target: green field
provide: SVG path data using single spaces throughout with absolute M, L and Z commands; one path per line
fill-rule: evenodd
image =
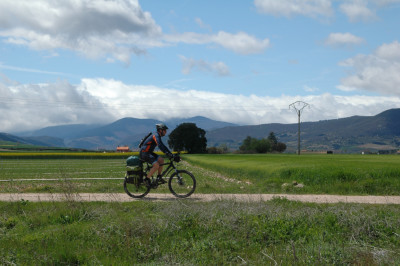
M 226 154 L 228 155 L 183 155 L 184 161 L 179 164 L 179 168 L 186 169 L 194 173 L 198 182 L 196 193 L 281 193 L 314 194 L 369 195 L 400 195 L 400 156 L 396 155 L 301 155 L 275 154 L 253 155 Z M 72 189 L 76 192 L 123 192 L 122 184 L 125 171 L 125 160 L 128 155 L 94 153 L 70 154 L 57 154 L 40 153 L 21 156 L 13 155 L 0 157 L 0 180 L 14 180 L 10 182 L 2 182 L 0 192 L 61 192 L 67 189 Z M 56 179 L 56 181 L 18 181 L 21 179 Z M 156 192 L 169 193 L 165 186 L 160 188 Z M 300 188 L 292 185 L 293 181 L 305 185 Z M 78 180 L 76 178 L 88 178 L 89 180 Z M 108 180 L 111 178 L 122 178 L 119 180 Z M 91 180 L 89 178 L 98 178 L 101 180 Z
M 0 265 L 131 265 L 135 264 L 156 265 L 237 265 L 241 264 L 258 265 L 400 265 L 400 205 L 326 204 L 309 204 L 277 199 L 267 202 L 252 202 L 219 201 L 204 203 L 189 199 L 160 202 L 147 200 L 124 203 L 108 203 L 102 202 L 84 203 L 75 201 L 34 203 L 24 200 L 17 202 L 0 202 Z M 196 193 L 317 193 L 342 194 L 399 195 L 400 156 L 322 155 L 230 155 L 183 155 L 184 161 L 178 166 L 194 173 L 198 182 Z M 0 183 L 0 192 L 112 192 L 123 193 L 122 180 L 125 170 L 125 157 L 86 155 L 32 155 L 0 157 L 0 179 L 13 181 Z M 294 180 L 304 184 L 304 188 L 282 187 L 283 183 L 290 183 Z M 41 179 L 57 179 L 54 181 L 20 181 L 34 178 Z M 70 180 L 75 178 L 100 178 L 100 180 Z M 164 187 L 156 192 L 168 193 L 168 188 Z M 118 180 L 107 180 L 107 178 L 122 178 Z
M 241 181 L 240 188 L 236 188 L 236 192 L 255 193 L 279 193 L 320 194 L 367 195 L 400 195 L 400 155 L 300 155 L 276 154 L 248 155 L 226 154 L 228 155 L 193 155 L 185 157 L 191 164 L 203 167 Z M 282 188 L 283 183 L 293 184 L 293 181 L 303 184 L 303 188 L 298 188 L 291 185 Z

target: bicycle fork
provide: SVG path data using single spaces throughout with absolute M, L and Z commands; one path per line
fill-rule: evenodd
M 176 178 L 177 176 L 178 181 L 177 181 L 179 185 L 182 185 L 180 186 L 184 185 L 183 179 L 180 175 L 177 169 L 175 167 Z

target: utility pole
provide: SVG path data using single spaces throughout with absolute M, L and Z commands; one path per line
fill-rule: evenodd
M 289 109 L 293 108 L 296 112 L 298 116 L 298 155 L 300 155 L 300 120 L 301 114 L 304 108 L 308 106 L 309 108 L 309 104 L 306 103 L 302 101 L 297 101 L 289 105 Z

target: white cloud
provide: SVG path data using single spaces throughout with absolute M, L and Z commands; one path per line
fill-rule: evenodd
M 339 65 L 352 68 L 354 73 L 346 77 L 341 80 L 341 85 L 338 86 L 339 89 L 347 91 L 354 90 L 363 90 L 375 92 L 382 94 L 400 96 L 400 43 L 396 41 L 389 44 L 383 44 L 373 53 L 369 55 L 359 55 L 341 62 Z
M 332 5 L 335 1 L 331 0 L 282 0 L 278 1 L 274 0 L 254 0 L 254 5 L 260 13 L 268 14 L 276 16 L 292 17 L 293 16 L 300 15 L 315 18 L 328 18 L 333 16 L 336 11 Z M 393 4 L 400 3 L 400 0 L 340 0 L 336 2 L 340 3 L 338 9 L 348 17 L 349 21 L 354 22 L 364 21 L 365 22 L 378 19 L 377 18 L 376 12 L 382 8 Z
M 225 48 L 231 50 L 240 54 L 249 54 L 260 53 L 270 45 L 269 39 L 260 40 L 243 32 L 240 32 L 236 34 L 232 34 L 221 31 L 217 35 L 212 37 L 215 42 Z
M 200 28 L 208 30 L 210 32 L 212 32 L 212 27 L 210 25 L 206 24 L 202 21 L 203 20 L 199 18 L 195 18 L 196 25 L 197 24 L 198 24 Z
M 373 2 L 380 6 L 383 6 L 391 4 L 400 3 L 400 0 L 373 0 Z
M 331 33 L 325 41 L 325 45 L 330 46 L 337 47 L 358 45 L 364 42 L 364 39 L 361 38 L 349 33 Z
M 174 117 L 190 117 L 200 115 L 219 120 L 242 124 L 279 123 L 297 123 L 297 118 L 292 110 L 288 110 L 290 104 L 301 99 L 311 105 L 311 109 L 304 112 L 302 117 L 307 121 L 342 118 L 354 115 L 374 115 L 382 111 L 392 108 L 400 108 L 400 97 L 347 96 L 338 96 L 327 93 L 319 95 L 312 95 L 300 97 L 283 95 L 279 97 L 260 96 L 252 95 L 248 96 L 191 90 L 185 91 L 148 86 L 128 85 L 119 81 L 100 79 L 84 79 L 79 87 L 109 107 L 127 106 L 127 109 L 120 108 L 115 111 L 115 116 L 129 116 L 141 118 L 154 118 L 162 120 Z M 127 101 L 134 104 L 126 105 Z
M 272 15 L 279 16 L 284 16 L 289 17 L 295 15 L 302 15 L 310 17 L 328 17 L 332 16 L 333 12 L 330 0 L 278 0 L 280 1 L 272 0 L 255 0 L 254 3 L 259 12 Z
M 319 88 L 311 87 L 310 87 L 306 85 L 304 85 L 303 88 L 306 92 L 311 92 L 309 93 L 319 91 Z
M 179 34 L 172 36 L 163 34 L 161 27 L 154 21 L 150 13 L 142 10 L 137 0 L 117 0 L 113 1 L 101 0 L 94 1 L 90 0 L 60 0 L 56 1 L 38 0 L 20 0 L 16 1 L 0 1 L 0 36 L 6 42 L 17 45 L 23 45 L 35 50 L 47 50 L 54 53 L 54 50 L 61 49 L 71 50 L 90 58 L 106 58 L 107 63 L 116 60 L 129 64 L 132 55 L 141 55 L 146 53 L 148 48 L 161 47 L 178 43 L 201 44 L 214 43 L 224 48 L 242 54 L 248 54 L 259 53 L 269 46 L 269 39 L 260 40 L 243 32 L 232 34 L 221 31 L 215 35 L 188 33 Z M 208 27 L 198 18 L 197 23 L 202 27 Z
M 400 108 L 400 97 L 340 96 L 329 94 L 302 96 L 288 96 L 274 97 L 250 95 L 250 96 L 226 94 L 192 90 L 184 91 L 152 86 L 130 85 L 116 80 L 98 79 L 83 79 L 79 85 L 72 85 L 64 81 L 48 84 L 26 84 L 0 83 L 0 119 L 3 132 L 14 132 L 62 124 L 87 123 L 107 123 L 124 117 L 151 118 L 163 120 L 176 117 L 190 117 L 200 115 L 208 117 L 212 119 L 242 124 L 283 123 L 297 123 L 297 117 L 293 110 L 289 110 L 289 104 L 299 100 L 307 102 L 312 107 L 303 112 L 302 121 L 314 121 L 341 118 L 356 115 L 374 115 L 391 108 Z
M 214 73 L 218 76 L 228 76 L 230 75 L 230 71 L 228 67 L 222 62 L 214 62 L 210 63 L 203 60 L 196 60 L 192 58 L 187 58 L 183 56 L 180 56 L 181 59 L 183 64 L 182 73 L 187 74 L 191 73 L 194 69 L 195 70 L 202 72 L 207 72 Z
M 368 5 L 368 1 L 364 0 L 351 0 L 353 1 L 346 2 L 341 5 L 340 4 L 340 9 L 348 18 L 351 22 L 364 21 L 368 21 L 376 19 L 376 16 L 375 12 L 370 9 L 367 5 Z
M 379 47 L 378 48 L 376 51 L 376 55 L 381 58 L 385 60 L 392 60 L 396 62 L 400 62 L 400 43 L 397 41 L 395 41 L 389 44 L 384 44 Z
M 103 57 L 109 55 L 128 64 L 132 54 L 140 54 L 144 52 L 144 47 L 154 45 L 154 39 L 161 35 L 161 29 L 153 20 L 150 13 L 142 11 L 137 0 L 130 0 L 108 1 L 104 0 L 92 1 L 88 0 L 74 1 L 18 0 L 20 1 L 0 1 L 0 36 L 4 37 L 10 43 L 29 46 L 31 49 L 40 50 L 67 49 L 76 51 L 92 58 Z
M 115 117 L 106 109 L 102 109 L 102 104 L 96 98 L 84 91 L 79 91 L 77 87 L 64 81 L 47 84 L 19 84 L 15 82 L 11 82 L 3 78 L 4 83 L 0 82 L 0 119 L 2 126 L 2 131 L 8 132 L 9 131 L 23 131 L 48 126 L 63 124 L 86 123 L 97 123 L 103 121 L 112 121 Z
M 223 31 L 221 31 L 216 34 L 201 34 L 192 32 L 188 32 L 181 34 L 165 35 L 164 38 L 165 41 L 171 43 L 203 44 L 216 44 L 224 48 L 232 51 L 236 53 L 246 55 L 251 54 L 255 54 L 260 53 L 270 46 L 270 42 L 268 38 L 261 40 L 244 32 L 239 32 L 235 34 L 228 33 Z

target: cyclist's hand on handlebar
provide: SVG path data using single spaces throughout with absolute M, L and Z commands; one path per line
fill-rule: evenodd
M 169 160 L 177 162 L 180 162 L 181 159 L 179 154 L 168 154 Z

